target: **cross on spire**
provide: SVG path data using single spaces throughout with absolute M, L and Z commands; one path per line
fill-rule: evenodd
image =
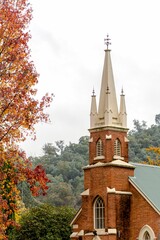
M 107 38 L 104 39 L 104 42 L 107 47 L 107 51 L 109 46 L 110 44 L 111 46 L 111 41 L 110 43 L 111 38 L 110 40 L 108 33 L 107 35 Z

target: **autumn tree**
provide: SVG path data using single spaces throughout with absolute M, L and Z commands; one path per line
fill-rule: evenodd
M 139 122 L 141 121 L 135 120 L 133 121 L 134 125 L 134 127 L 131 131 L 130 129 L 128 136 L 129 140 L 129 160 L 133 162 L 139 162 L 146 161 L 148 155 L 151 156 L 152 160 L 154 158 L 153 153 L 153 151 L 148 152 L 147 150 L 146 152 L 146 148 L 148 148 L 151 146 L 155 147 L 159 147 L 160 145 L 160 125 L 158 124 L 152 124 L 151 126 L 147 126 L 145 121 Z
M 145 161 L 144 161 L 141 163 L 152 165 L 160 166 L 160 147 L 150 147 L 146 149 L 146 150 L 148 154 L 148 155 Z
M 44 109 L 50 105 L 51 97 L 46 94 L 40 101 L 36 99 L 36 85 L 38 82 L 38 76 L 34 64 L 30 59 L 30 51 L 28 43 L 31 36 L 28 28 L 32 15 L 32 8 L 27 0 L 0 0 L 0 239 L 7 239 L 6 232 L 10 227 L 15 224 L 14 219 L 14 214 L 16 210 L 16 204 L 19 194 L 17 187 L 17 184 L 22 181 L 27 181 L 30 188 L 33 194 L 45 193 L 48 180 L 42 167 L 38 166 L 34 169 L 31 168 L 31 164 L 26 157 L 25 153 L 18 148 L 19 142 L 24 141 L 28 135 L 29 135 L 35 138 L 35 124 L 41 121 L 45 122 L 48 121 L 48 115 L 44 113 Z

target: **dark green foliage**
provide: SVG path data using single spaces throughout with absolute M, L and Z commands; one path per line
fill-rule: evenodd
M 52 181 L 48 184 L 49 188 L 46 196 L 36 198 L 36 202 L 41 202 L 46 203 L 57 206 L 71 206 L 76 208 L 80 208 L 81 198 L 80 194 L 83 190 L 83 167 L 88 164 L 88 144 L 89 136 L 84 136 L 80 138 L 78 143 L 69 143 L 69 145 L 65 146 L 63 141 L 56 141 L 54 146 L 50 142 L 43 147 L 44 155 L 40 157 L 36 158 L 30 157 L 31 160 L 35 166 L 39 164 L 43 165 L 46 171 L 48 178 Z M 27 200 L 27 196 L 22 198 Z M 25 203 L 26 206 L 29 203 L 25 202 Z
M 150 127 L 147 127 L 145 120 L 144 122 L 143 120 L 141 124 L 138 120 L 134 120 L 134 129 L 129 132 L 128 137 L 130 142 L 129 143 L 129 161 L 136 162 L 144 162 L 149 154 L 145 149 L 151 146 L 158 147 L 160 146 L 160 126 L 159 124 L 155 125 L 151 125 Z
M 34 195 L 32 195 L 28 185 L 26 182 L 20 182 L 22 183 L 18 184 L 18 188 L 20 191 L 21 198 L 24 203 L 25 203 L 25 207 L 28 208 L 35 206 L 36 206 L 40 203 L 36 200 L 37 199 L 32 196 Z
M 160 114 L 157 114 L 155 117 L 155 123 L 158 125 L 160 125 Z
M 48 205 L 40 205 L 40 206 L 32 208 L 26 213 L 22 216 L 20 224 L 22 224 L 21 225 L 20 229 L 15 232 L 15 234 L 14 239 L 12 235 L 12 240 L 64 240 L 68 240 L 71 233 L 70 223 L 75 213 L 75 212 L 72 208 L 66 207 L 55 207 Z

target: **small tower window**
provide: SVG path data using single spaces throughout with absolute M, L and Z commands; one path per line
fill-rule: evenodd
M 121 156 L 121 143 L 119 139 L 117 138 L 114 143 L 114 155 L 119 156 Z
M 95 200 L 94 209 L 94 217 L 95 229 L 103 229 L 104 227 L 104 203 L 101 197 L 99 197 Z
M 102 141 L 100 138 L 97 142 L 96 147 L 96 156 L 102 156 L 103 154 L 103 146 Z
M 143 240 L 150 240 L 151 238 L 149 233 L 148 232 L 147 230 L 144 234 Z

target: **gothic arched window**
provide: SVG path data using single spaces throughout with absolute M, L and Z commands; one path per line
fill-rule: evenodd
M 98 139 L 96 146 L 96 156 L 102 156 L 103 154 L 103 144 L 101 139 Z
M 114 155 L 119 156 L 121 156 L 121 143 L 119 139 L 117 138 L 114 142 Z
M 150 240 L 155 239 L 155 235 L 153 230 L 150 226 L 146 225 L 144 225 L 140 231 L 139 235 L 137 239 L 140 240 Z
M 147 231 L 144 233 L 143 240 L 151 240 L 151 239 L 150 235 L 148 231 Z
M 94 225 L 95 229 L 103 229 L 104 227 L 104 209 L 105 211 L 103 199 L 101 197 L 97 197 L 94 204 Z

